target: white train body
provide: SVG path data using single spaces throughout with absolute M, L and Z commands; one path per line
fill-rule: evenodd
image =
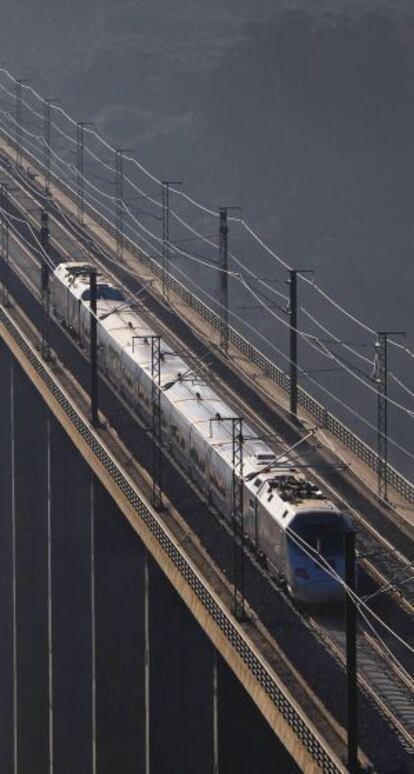
M 341 578 L 344 574 L 343 538 L 345 519 L 339 510 L 298 471 L 280 462 L 278 467 L 273 449 L 261 441 L 250 440 L 256 435 L 245 421 L 243 450 L 244 504 L 244 528 L 251 542 L 276 574 L 284 579 L 292 596 L 300 602 L 316 603 L 342 599 L 342 585 L 323 569 L 301 547 L 301 540 L 319 553 Z M 220 418 L 235 416 L 234 412 L 207 383 L 193 375 L 190 367 L 161 340 L 161 416 L 163 441 L 179 463 L 208 495 L 210 500 L 227 516 L 231 515 L 233 489 L 232 434 L 229 422 L 221 422 Z M 124 299 L 121 292 L 103 275 L 99 274 L 97 280 L 98 354 L 99 366 L 139 415 L 149 423 L 152 413 L 151 336 L 153 332 Z M 54 271 L 52 304 L 56 315 L 86 346 L 89 340 L 90 320 L 88 266 L 82 263 L 62 263 Z

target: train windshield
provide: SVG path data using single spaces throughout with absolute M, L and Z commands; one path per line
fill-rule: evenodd
M 124 297 L 120 291 L 116 288 L 104 285 L 97 285 L 97 300 L 123 301 Z M 89 301 L 90 299 L 90 289 L 86 289 L 82 295 L 82 300 Z
M 342 516 L 332 514 L 317 513 L 313 514 L 305 514 L 297 516 L 291 526 L 292 533 L 296 533 L 290 536 L 290 543 L 299 549 L 302 540 L 304 551 L 309 547 L 326 557 L 341 554 L 343 553 L 344 538 L 343 538 L 345 526 Z

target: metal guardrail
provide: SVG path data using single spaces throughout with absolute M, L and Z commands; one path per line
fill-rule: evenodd
M 129 502 L 163 549 L 219 628 L 305 748 L 325 774 L 343 774 L 344 769 L 337 764 L 322 742 L 308 725 L 305 718 L 292 703 L 236 627 L 231 618 L 213 595 L 153 512 L 147 506 L 120 467 L 62 389 L 51 372 L 44 364 L 39 355 L 4 308 L 0 306 L 0 320 L 3 324 L 46 387 L 99 461 L 105 468 Z
M 307 392 L 298 386 L 298 403 L 323 427 L 346 446 L 354 454 L 378 474 L 379 468 L 379 458 L 376 452 Z M 229 326 L 229 340 L 239 352 L 260 368 L 265 375 L 288 393 L 290 383 L 288 375 L 231 326 Z M 220 330 L 221 322 L 219 315 L 167 271 L 169 287 L 192 309 L 217 330 Z M 414 485 L 393 467 L 387 464 L 386 471 L 387 482 L 410 503 L 414 503 Z M 135 243 L 125 234 L 123 245 L 157 276 L 161 278 L 162 268 L 158 262 L 142 253 Z M 88 203 L 84 201 L 84 211 L 113 237 L 116 238 L 116 230 L 105 217 L 97 213 Z M 60 180 L 59 186 L 76 207 L 77 203 L 73 193 L 65 182 Z M 32 165 L 37 163 L 41 173 L 40 163 L 23 148 L 22 154 Z M 14 148 L 16 143 L 6 133 L 3 140 Z M 4 134 L 0 127 L 0 135 Z

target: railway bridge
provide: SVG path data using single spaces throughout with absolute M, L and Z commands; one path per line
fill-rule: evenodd
M 230 327 L 226 353 L 220 351 L 220 320 L 171 275 L 167 305 L 162 294 L 164 277 L 158 264 L 139 252 L 120 232 L 84 202 L 79 222 L 79 201 L 59 176 L 46 180 L 45 167 L 20 138 L 16 160 L 16 140 L 3 128 L 0 150 L 3 186 L 0 333 L 2 429 L 0 443 L 2 492 L 0 605 L 2 625 L 0 770 L 6 772 L 125 772 L 270 772 L 348 772 L 346 687 L 343 622 L 321 622 L 294 607 L 248 547 L 245 559 L 246 616 L 242 621 L 234 614 L 234 534 L 167 453 L 163 461 L 163 510 L 152 507 L 152 435 L 102 373 L 100 380 L 100 422 L 96 428 L 90 420 L 88 356 L 53 316 L 45 318 L 40 279 L 42 264 L 38 235 L 41 212 L 48 212 L 51 239 L 48 251 L 53 263 L 85 253 L 142 301 L 142 314 L 195 363 L 210 353 L 208 375 L 233 405 L 263 430 L 277 427 L 279 450 L 300 443 L 326 488 L 356 516 L 360 513 L 361 572 L 376 603 L 372 614 L 389 625 L 380 648 L 365 628 L 359 632 L 359 771 L 409 774 L 413 769 L 414 721 L 411 649 L 403 649 L 412 635 L 413 596 L 410 581 L 412 527 L 409 516 L 414 489 L 394 468 L 387 470 L 393 508 L 375 496 L 376 466 L 375 453 L 301 390 L 299 421 L 290 420 L 284 375 Z M 51 351 L 44 359 L 45 334 Z M 307 423 L 319 419 L 311 435 Z M 400 634 L 395 647 L 391 631 Z

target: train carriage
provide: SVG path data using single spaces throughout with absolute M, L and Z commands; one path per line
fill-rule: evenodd
M 315 603 L 341 599 L 343 595 L 344 558 L 343 535 L 348 526 L 345 517 L 303 473 L 284 460 L 276 459 L 274 451 L 263 441 L 257 441 L 253 430 L 245 421 L 243 445 L 243 511 L 245 532 L 258 554 L 265 557 L 271 571 L 284 581 L 291 596 L 300 602 Z M 233 444 L 231 424 L 227 419 L 235 416 L 233 411 L 212 387 L 194 373 L 192 368 L 160 339 L 161 416 L 163 443 L 225 516 L 231 516 L 233 497 Z M 152 412 L 153 380 L 151 354 L 152 331 L 127 302 L 121 292 L 104 275 L 97 273 L 98 358 L 100 367 L 146 423 L 150 423 Z M 90 333 L 90 315 L 89 264 L 74 262 L 61 264 L 54 271 L 52 306 L 58 318 L 87 346 Z

